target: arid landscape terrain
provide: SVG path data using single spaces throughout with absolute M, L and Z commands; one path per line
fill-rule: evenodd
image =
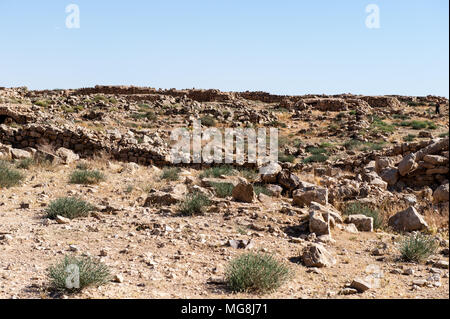
M 222 92 L 218 90 L 162 90 L 141 87 L 98 86 L 85 89 L 34 91 L 23 88 L 0 88 L 0 298 L 362 298 L 422 298 L 449 299 L 449 104 L 447 98 L 434 96 L 413 97 L 409 96 L 316 95 L 283 96 L 260 92 Z M 206 128 L 278 128 L 279 156 L 270 174 L 260 174 L 258 163 L 230 164 L 172 164 L 169 154 L 174 142 L 170 138 L 173 128 L 190 127 L 196 119 Z M 276 289 L 237 290 L 230 287 L 229 264 L 246 253 L 269 256 L 290 273 Z M 92 285 L 76 293 L 55 289 L 48 270 L 66 257 L 89 258 L 106 266 L 110 275 L 100 286 Z

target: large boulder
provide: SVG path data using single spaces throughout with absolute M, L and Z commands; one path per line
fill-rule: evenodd
M 418 166 L 418 165 L 415 160 L 416 160 L 416 155 L 413 153 L 411 153 L 403 158 L 401 162 L 399 163 L 398 168 L 399 174 L 402 176 L 404 176 L 416 169 Z
M 72 150 L 65 148 L 61 147 L 56 151 L 56 155 L 61 158 L 64 162 L 65 164 L 69 164 L 79 159 L 79 155 L 75 154 Z
M 305 266 L 310 267 L 328 267 L 336 264 L 336 260 L 333 255 L 326 250 L 321 244 L 314 243 L 310 243 L 307 247 L 304 248 L 301 257 L 303 262 Z
M 278 174 L 281 172 L 282 168 L 278 163 L 271 163 L 267 165 L 261 168 L 260 167 L 261 175 L 261 180 L 266 183 L 276 183 L 277 181 Z
M 346 223 L 353 224 L 354 224 L 359 231 L 372 232 L 373 230 L 373 218 L 360 214 L 356 214 L 354 215 L 349 215 L 346 219 Z
M 433 193 L 433 201 L 434 203 L 447 202 L 449 201 L 449 183 L 445 183 L 447 184 L 440 185 Z
M 254 201 L 255 197 L 254 188 L 253 190 L 253 185 L 247 181 L 245 179 L 241 178 L 239 183 L 233 188 L 232 192 L 232 196 L 234 200 L 241 202 L 251 203 Z
M 389 167 L 390 168 L 386 168 L 381 171 L 380 176 L 383 180 L 385 182 L 390 186 L 392 186 L 396 184 L 399 178 L 399 176 L 398 169 Z
M 335 209 L 332 205 L 322 205 L 316 202 L 311 202 L 310 207 L 309 207 L 311 211 L 313 210 L 321 213 L 324 220 L 327 220 L 332 218 L 335 222 L 339 223 L 343 223 L 343 220 L 341 216 L 339 211 Z
M 320 212 L 315 211 L 311 211 L 309 217 L 309 232 L 314 233 L 318 236 L 325 235 L 329 235 L 330 233 L 330 226 L 329 219 L 325 220 Z
M 288 191 L 292 191 L 298 187 L 301 181 L 300 181 L 299 177 L 287 170 L 286 169 L 281 171 L 278 175 L 278 184 Z
M 300 207 L 311 204 L 311 202 L 316 202 L 322 205 L 328 205 L 328 188 L 316 187 L 313 189 L 307 190 L 305 191 L 301 189 L 299 189 L 295 190 L 292 194 L 294 204 L 300 206 Z
M 392 227 L 398 231 L 405 231 L 407 232 L 424 230 L 429 227 L 423 217 L 419 214 L 415 208 L 411 206 L 411 207 L 392 216 L 388 221 L 388 225 Z
M 33 153 L 24 150 L 12 148 L 10 151 L 10 152 L 12 159 L 18 159 L 16 160 L 27 159 L 31 159 L 33 155 L 31 154 Z

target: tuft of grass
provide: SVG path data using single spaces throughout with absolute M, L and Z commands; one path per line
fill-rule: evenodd
M 213 187 L 217 197 L 221 198 L 225 198 L 232 195 L 232 191 L 234 187 L 234 185 L 230 183 L 211 183 L 212 188 Z
M 65 256 L 63 260 L 55 265 L 48 268 L 48 273 L 47 274 L 50 284 L 51 289 L 61 292 L 66 291 L 66 292 L 75 293 L 79 292 L 85 288 L 91 286 L 99 286 L 107 283 L 111 278 L 111 274 L 109 268 L 101 262 L 89 257 L 85 257 Z M 75 273 L 74 281 L 70 280 Z M 74 284 L 68 287 L 68 282 Z
M 22 173 L 10 167 L 10 164 L 5 161 L 0 160 L 0 188 L 9 188 L 15 186 L 20 185 L 25 177 Z
M 35 105 L 47 108 L 52 102 L 51 100 L 39 100 L 33 103 L 35 104 Z
M 288 155 L 281 153 L 280 155 L 279 153 L 278 159 L 279 161 L 284 163 L 287 162 L 293 163 L 295 160 L 295 156 L 293 155 Z
M 406 142 L 410 142 L 414 141 L 414 140 L 417 136 L 413 134 L 408 134 L 408 135 L 403 137 L 403 140 Z
M 260 294 L 274 291 L 291 278 L 292 273 L 288 266 L 278 261 L 270 255 L 259 253 L 246 253 L 232 260 L 228 266 L 226 272 L 226 281 L 230 289 L 234 292 L 256 293 Z
M 72 184 L 80 184 L 87 185 L 96 184 L 100 182 L 101 181 L 105 180 L 105 177 L 103 173 L 99 171 L 95 170 L 94 170 L 78 169 L 80 170 L 75 170 L 70 176 L 69 182 Z
M 94 211 L 95 207 L 89 203 L 83 200 L 77 198 L 71 197 L 63 197 L 55 200 L 50 203 L 46 210 L 47 218 L 54 219 L 57 215 L 71 219 L 79 217 L 84 217 L 88 216 L 89 212 Z
M 206 195 L 196 192 L 188 195 L 185 199 L 180 205 L 180 206 L 179 210 L 181 215 L 185 216 L 189 216 L 200 215 L 204 214 L 206 207 L 210 206 L 211 204 L 210 200 L 209 199 Z
M 33 165 L 34 161 L 33 159 L 29 158 L 25 158 L 16 163 L 16 168 L 23 169 L 28 169 Z
M 172 181 L 177 181 L 179 178 L 180 168 L 174 167 L 173 168 L 165 167 L 163 170 L 161 177 L 161 179 Z
M 400 122 L 399 126 L 410 127 L 415 130 L 428 129 L 432 130 L 437 129 L 437 125 L 434 123 L 430 121 L 424 121 L 415 120 L 411 121 L 404 121 Z
M 256 195 L 258 195 L 262 193 L 268 196 L 272 196 L 273 195 L 271 191 L 267 189 L 264 185 L 255 185 L 254 187 L 254 191 Z
M 374 229 L 378 229 L 382 227 L 383 223 L 383 219 L 381 215 L 378 210 L 373 209 L 368 206 L 361 203 L 355 202 L 357 203 L 352 203 L 349 205 L 347 205 L 343 213 L 345 215 L 354 215 L 361 214 L 373 218 L 373 225 Z
M 381 120 L 380 118 L 376 117 L 375 117 L 373 121 L 372 126 L 373 129 L 378 130 L 385 133 L 391 133 L 395 131 L 396 127 Z
M 325 148 L 321 147 L 310 147 L 306 149 L 308 153 L 315 155 L 319 154 L 323 154 L 327 153 L 327 150 Z
M 328 156 L 323 154 L 316 154 L 311 156 L 310 156 L 304 159 L 303 158 L 303 163 L 323 162 L 325 162 L 328 158 Z
M 449 132 L 444 132 L 446 133 L 441 133 L 439 136 L 439 137 L 444 138 L 449 136 Z
M 419 263 L 425 260 L 430 256 L 435 253 L 438 247 L 438 244 L 434 238 L 430 236 L 421 234 L 422 233 L 416 233 L 404 238 L 400 243 L 399 249 L 403 260 L 410 262 L 415 262 Z
M 212 167 L 207 169 L 200 174 L 200 178 L 211 177 L 219 178 L 221 175 L 230 176 L 234 174 L 235 172 L 232 166 L 227 165 L 223 165 L 223 166 Z

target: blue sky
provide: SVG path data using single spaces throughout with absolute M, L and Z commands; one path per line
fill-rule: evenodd
M 261 90 L 279 94 L 325 94 L 348 93 L 362 94 L 449 95 L 449 0 L 318 0 L 312 1 L 218 0 L 162 1 L 50 0 L 44 1 L 0 0 L 0 86 L 27 86 L 32 89 L 74 88 L 93 86 L 97 84 L 150 86 L 157 88 L 216 88 L 226 91 Z M 365 24 L 366 16 L 365 7 L 371 3 L 379 5 L 381 29 L 368 29 Z M 80 29 L 67 29 L 65 7 L 72 2 L 80 7 Z

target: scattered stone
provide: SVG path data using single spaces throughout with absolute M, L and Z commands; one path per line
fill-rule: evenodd
M 305 266 L 310 267 L 316 267 L 320 268 L 325 267 L 329 267 L 336 264 L 336 258 L 330 253 L 320 244 L 314 243 L 310 243 L 304 249 L 301 257 Z
M 350 287 L 356 289 L 358 292 L 362 293 L 372 288 L 371 284 L 369 283 L 365 280 L 360 278 L 357 278 L 353 280 L 350 286 Z
M 414 231 L 418 231 L 423 230 L 428 228 L 428 225 L 424 219 L 417 211 L 414 207 L 411 206 L 407 209 L 398 213 L 391 217 L 388 221 L 388 225 L 394 228 L 395 230 L 409 232 Z
M 373 218 L 361 214 L 357 214 L 355 215 L 349 215 L 346 219 L 346 223 L 349 223 L 354 224 L 359 231 L 372 232 L 373 230 Z

